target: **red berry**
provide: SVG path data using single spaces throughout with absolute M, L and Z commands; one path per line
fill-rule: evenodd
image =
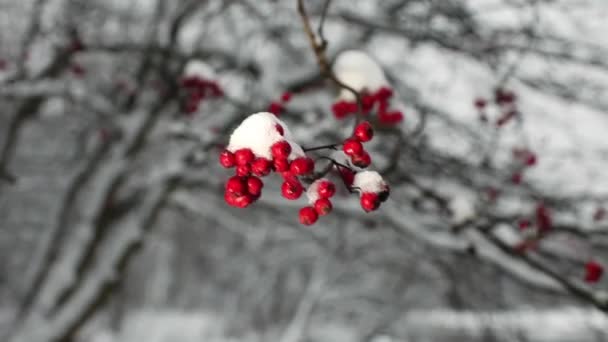
M 250 164 L 245 164 L 243 165 L 238 165 L 236 168 L 236 175 L 241 177 L 248 176 L 251 172 L 251 168 Z
M 520 172 L 516 172 L 512 174 L 511 179 L 512 183 L 517 185 L 521 184 L 523 177 L 522 173 Z
M 291 163 L 290 168 L 290 172 L 294 175 L 298 176 L 301 175 L 307 175 L 313 172 L 314 170 L 314 161 L 310 158 L 302 157 L 294 159 Z
M 360 155 L 363 151 L 363 146 L 360 141 L 353 139 L 346 139 L 343 145 L 343 150 L 345 154 L 349 156 Z
M 358 111 L 358 107 L 357 103 L 345 101 L 338 101 L 332 105 L 332 111 L 334 115 L 337 119 L 341 119 L 349 115 L 350 114 L 356 113 Z
M 378 100 L 383 101 L 387 101 L 391 96 L 392 98 L 393 93 L 392 89 L 391 89 L 387 87 L 382 87 L 376 92 L 375 96 Z
M 362 105 L 363 111 L 366 115 L 372 109 L 376 100 L 376 99 L 374 96 L 370 95 L 366 95 L 361 98 Z
M 234 176 L 230 178 L 229 178 L 225 185 L 225 189 L 227 193 L 228 192 L 239 196 L 247 193 L 247 184 L 245 183 L 243 178 L 238 176 Z
M 224 196 L 225 201 L 230 205 L 236 207 L 240 208 L 244 208 L 251 204 L 253 201 L 253 197 L 249 195 L 238 195 L 227 192 L 226 192 Z
M 520 230 L 524 230 L 530 227 L 531 225 L 531 224 L 530 220 L 526 219 L 520 219 L 518 222 L 518 226 Z
M 373 211 L 377 209 L 380 205 L 380 201 L 378 195 L 375 193 L 363 193 L 361 196 L 360 201 L 361 207 L 367 212 Z
M 474 106 L 479 110 L 483 110 L 486 106 L 487 105 L 487 101 L 485 99 L 481 98 L 476 98 L 474 102 Z
M 584 277 L 585 282 L 590 283 L 595 283 L 599 281 L 602 276 L 603 272 L 603 266 L 595 261 L 591 260 L 592 261 L 588 261 L 585 265 L 585 279 Z
M 247 178 L 247 189 L 248 193 L 255 197 L 259 197 L 264 184 L 260 178 L 253 176 Z
M 282 196 L 286 198 L 286 199 L 293 200 L 298 199 L 301 195 L 303 191 L 303 187 L 302 186 L 298 180 L 294 178 L 290 179 L 286 179 L 283 183 L 281 187 L 282 192 Z
M 403 113 L 400 111 L 394 111 L 392 112 L 387 112 L 378 116 L 380 123 L 384 124 L 385 125 L 394 125 L 402 121 L 404 117 Z
M 354 181 L 355 173 L 351 169 L 344 167 L 337 167 L 338 170 L 340 174 L 340 176 L 344 184 L 347 188 L 351 187 Z
M 535 154 L 530 152 L 527 156 L 525 160 L 526 167 L 527 166 L 533 166 L 536 164 L 537 160 L 536 156 Z
M 536 223 L 538 227 L 538 229 L 542 232 L 546 232 L 546 231 L 551 229 L 552 227 L 552 221 L 550 213 L 547 207 L 542 203 L 541 203 L 537 205 L 537 206 L 535 214 L 536 216 Z
M 316 211 L 319 216 L 323 216 L 329 213 L 332 209 L 332 205 L 329 199 L 325 198 L 321 198 L 317 200 L 316 200 L 314 204 L 314 207 Z
M 305 207 L 299 210 L 299 219 L 302 224 L 307 225 L 311 225 L 315 223 L 318 219 L 318 215 L 314 208 L 310 207 Z
M 335 194 L 336 190 L 335 186 L 332 182 L 328 181 L 320 181 L 318 185 L 317 191 L 318 195 L 322 198 L 330 198 Z
M 285 172 L 289 170 L 290 169 L 290 165 L 289 161 L 285 158 L 275 158 L 273 161 L 273 167 L 276 172 Z
M 225 168 L 231 168 L 235 166 L 235 157 L 233 153 L 227 150 L 225 150 L 220 153 L 219 161 L 220 159 L 220 164 Z
M 283 112 L 284 108 L 283 104 L 276 102 L 272 102 L 269 107 L 267 111 L 278 116 Z
M 361 168 L 365 168 L 369 166 L 371 163 L 371 158 L 368 152 L 366 151 L 362 151 L 362 153 L 358 155 L 351 156 L 351 160 L 353 164 L 354 165 Z
M 250 149 L 246 148 L 242 149 L 240 149 L 234 152 L 236 165 L 245 165 L 249 164 L 253 161 L 255 157 L 253 153 Z
M 265 176 L 269 174 L 271 170 L 272 162 L 269 160 L 265 158 L 258 158 L 254 160 L 254 161 L 251 165 L 251 171 L 256 175 L 261 177 Z
M 281 101 L 285 103 L 285 102 L 289 102 L 290 101 L 292 97 L 292 93 L 288 92 L 284 92 L 281 97 Z
M 361 142 L 367 142 L 371 140 L 373 136 L 373 129 L 370 123 L 366 121 L 359 123 L 355 128 L 353 136 L 358 140 Z
M 271 147 L 271 153 L 274 159 L 280 159 L 287 158 L 291 152 L 291 147 L 290 145 L 287 141 L 283 140 L 273 144 Z
M 275 128 L 280 135 L 282 136 L 284 135 L 284 131 L 283 127 L 279 124 L 275 124 Z

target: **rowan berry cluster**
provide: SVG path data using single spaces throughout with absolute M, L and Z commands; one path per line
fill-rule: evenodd
M 499 115 L 495 122 L 496 126 L 501 127 L 510 121 L 518 115 L 517 98 L 513 91 L 498 87 L 494 92 L 493 102 L 496 106 L 500 114 Z M 489 120 L 486 109 L 488 106 L 488 100 L 482 97 L 474 99 L 474 105 L 478 112 L 480 121 L 485 122 Z
M 285 107 L 292 97 L 292 93 L 288 92 L 284 92 L 281 97 L 279 101 L 274 101 L 269 105 L 268 112 L 275 114 L 277 116 L 281 115 L 285 109 Z
M 200 104 L 204 99 L 222 97 L 224 93 L 222 89 L 216 81 L 206 79 L 199 76 L 184 76 L 181 81 L 181 85 L 186 93 L 186 98 L 183 109 L 184 113 L 191 115 L 198 111 Z
M 334 182 L 320 175 L 314 175 L 315 163 L 294 140 L 286 124 L 270 113 L 263 112 L 249 116 L 235 130 L 226 149 L 221 152 L 219 158 L 220 164 L 226 168 L 235 168 L 235 175 L 226 182 L 224 197 L 228 204 L 235 207 L 245 208 L 260 198 L 264 184 L 262 178 L 274 173 L 282 177 L 281 195 L 288 200 L 298 200 L 305 191 L 309 201 L 309 206 L 303 207 L 299 212 L 299 219 L 302 224 L 310 225 L 316 222 L 320 216 L 326 215 L 334 208 L 330 200 L 337 191 Z M 328 157 L 324 157 L 332 162 L 330 169 L 325 171 L 328 175 L 337 174 L 342 178 L 349 192 L 359 192 L 361 206 L 367 212 L 375 210 L 388 198 L 388 187 L 380 175 L 373 171 L 357 171 Z M 369 123 L 364 122 L 357 125 L 352 136 L 345 143 L 345 154 L 351 158 L 352 166 L 367 167 L 372 160 L 363 148 L 362 142 L 369 142 L 373 136 L 373 129 Z M 311 183 L 306 190 L 302 182 Z
M 375 109 L 377 112 L 378 122 L 385 125 L 394 125 L 402 121 L 404 117 L 402 112 L 397 110 L 392 110 L 389 108 L 391 99 L 393 95 L 392 89 L 383 86 L 374 92 L 361 91 L 361 97 L 362 111 L 365 116 Z M 358 103 L 355 101 L 339 100 L 332 105 L 332 112 L 337 119 L 342 119 L 357 113 L 359 109 Z

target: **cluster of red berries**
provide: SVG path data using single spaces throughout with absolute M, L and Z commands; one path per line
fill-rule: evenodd
M 503 126 L 517 116 L 518 113 L 516 101 L 517 99 L 515 93 L 512 91 L 501 88 L 497 88 L 494 92 L 494 97 L 493 102 L 499 109 L 501 114 L 494 123 L 499 127 Z M 486 112 L 486 108 L 488 104 L 487 100 L 483 98 L 475 98 L 474 105 L 478 112 L 480 121 L 485 122 L 489 121 Z
M 319 217 L 329 214 L 333 207 L 330 198 L 335 194 L 336 190 L 335 186 L 331 181 L 324 179 L 314 182 L 309 191 L 312 189 L 313 193 L 307 194 L 315 201 L 312 201 L 312 205 L 301 208 L 299 212 L 299 221 L 305 225 L 312 225 L 317 221 Z
M 516 185 L 521 183 L 523 179 L 523 171 L 527 168 L 534 166 L 537 162 L 537 157 L 535 153 L 530 150 L 526 148 L 514 148 L 512 151 L 513 158 L 517 163 L 517 170 L 512 174 L 511 178 L 511 182 Z
M 281 116 L 280 115 L 285 109 L 286 104 L 290 101 L 292 97 L 292 93 L 288 92 L 284 92 L 281 97 L 279 101 L 274 101 L 269 105 L 268 112 L 272 113 L 277 116 Z
M 288 141 L 282 140 L 275 143 L 271 146 L 272 160 L 255 156 L 251 149 L 245 148 L 233 152 L 225 150 L 220 153 L 220 164 L 226 168 L 236 167 L 236 175 L 226 183 L 225 201 L 229 204 L 236 207 L 244 208 L 259 198 L 263 184 L 259 177 L 265 177 L 273 171 L 279 173 L 284 179 L 281 189 L 283 197 L 290 200 L 298 199 L 302 195 L 304 188 L 297 177 L 309 175 L 314 171 L 314 161 L 307 157 L 299 157 L 288 161 L 292 148 Z M 277 123 L 276 129 L 282 136 L 284 128 Z M 253 186 L 248 184 L 254 182 Z
M 342 147 L 344 154 L 349 157 L 353 165 L 362 168 L 368 167 L 371 163 L 371 158 L 368 152 L 364 148 L 363 143 L 370 141 L 373 137 L 373 129 L 370 123 L 365 121 L 358 124 L 355 128 L 352 136 L 345 140 Z
M 198 111 L 201 102 L 207 98 L 215 98 L 222 97 L 224 93 L 222 89 L 216 81 L 204 79 L 198 76 L 187 76 L 181 79 L 181 86 L 186 90 L 187 96 L 183 109 L 185 113 L 191 115 Z
M 389 103 L 393 94 L 393 90 L 387 87 L 382 87 L 375 92 L 371 93 L 363 91 L 361 94 L 361 98 L 363 114 L 367 114 L 377 107 L 378 120 L 381 124 L 388 125 L 393 125 L 402 121 L 404 117 L 402 111 L 391 110 L 389 107 Z M 349 101 L 341 100 L 336 102 L 332 106 L 332 112 L 337 119 L 342 119 L 358 112 L 358 105 L 356 101 Z
M 548 208 L 542 202 L 537 204 L 534 215 L 535 217 L 535 223 L 537 230 L 537 234 L 541 235 L 549 231 L 552 227 L 552 220 L 550 212 Z M 518 221 L 518 226 L 520 230 L 526 230 L 532 227 L 532 221 L 527 218 L 523 218 Z

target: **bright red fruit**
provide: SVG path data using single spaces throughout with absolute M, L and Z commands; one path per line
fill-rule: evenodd
M 345 101 L 337 101 L 339 102 L 335 102 L 332 106 L 332 111 L 334 115 L 337 119 L 341 119 L 349 115 L 357 112 L 358 111 L 358 107 L 357 103 Z
M 253 201 L 253 197 L 249 195 L 246 194 L 242 195 L 237 195 L 237 194 L 226 191 L 224 195 L 224 200 L 225 198 L 226 203 L 232 206 L 240 208 L 244 208 L 251 204 Z
M 267 111 L 278 116 L 283 112 L 284 108 L 283 104 L 276 102 L 272 102 L 269 107 Z
M 281 101 L 285 103 L 285 102 L 289 102 L 290 101 L 292 97 L 292 93 L 288 92 L 284 92 L 281 97 Z
M 245 165 L 251 163 L 254 159 L 255 157 L 253 153 L 250 149 L 246 148 L 244 149 L 240 149 L 234 152 L 236 165 Z
M 276 172 L 284 172 L 289 171 L 290 167 L 290 165 L 289 161 L 285 158 L 275 158 L 273 161 L 273 167 Z
M 320 181 L 318 185 L 317 191 L 318 195 L 322 198 L 330 198 L 334 195 L 336 190 L 335 186 L 332 182 L 328 181 Z
M 367 142 L 371 140 L 373 136 L 373 129 L 370 123 L 366 121 L 359 123 L 355 128 L 353 136 L 358 140 L 362 142 Z
M 247 189 L 248 193 L 252 195 L 252 196 L 259 197 L 264 184 L 260 178 L 253 176 L 247 178 Z
M 318 219 L 318 215 L 314 208 L 310 207 L 305 207 L 299 210 L 299 219 L 302 224 L 307 225 L 311 225 L 315 223 Z
M 354 165 L 361 168 L 365 168 L 369 166 L 371 163 L 371 157 L 368 152 L 364 151 L 362 151 L 362 153 L 358 155 L 351 156 L 351 160 L 353 164 Z
M 375 193 L 363 193 L 361 196 L 360 201 L 361 207 L 367 212 L 373 211 L 377 209 L 380 205 L 380 201 L 378 195 Z
M 585 282 L 590 283 L 595 283 L 599 281 L 602 276 L 603 272 L 603 266 L 597 262 L 592 260 L 588 261 L 585 265 L 585 279 L 584 277 Z
M 251 170 L 255 175 L 263 177 L 269 174 L 271 170 L 272 165 L 271 161 L 265 158 L 258 158 L 254 160 L 254 161 L 251 165 Z
M 291 163 L 290 168 L 290 172 L 294 175 L 298 176 L 299 175 L 306 175 L 312 173 L 314 170 L 314 161 L 309 158 L 302 157 L 294 159 Z
M 355 174 L 351 169 L 344 167 L 337 167 L 338 170 L 340 174 L 342 180 L 345 186 L 350 189 L 354 181 Z
M 230 193 L 237 195 L 242 195 L 247 193 L 247 185 L 242 177 L 236 176 L 232 176 L 234 177 L 229 178 L 225 185 L 225 190 Z
M 273 158 L 278 159 L 287 158 L 291 152 L 291 147 L 290 145 L 287 141 L 284 140 L 277 142 L 271 146 L 271 153 L 273 157 Z
M 518 226 L 520 230 L 524 230 L 530 227 L 531 225 L 531 224 L 530 220 L 526 219 L 520 219 L 518 222 Z
M 235 166 L 235 157 L 233 153 L 227 150 L 225 150 L 221 152 L 219 157 L 220 163 L 224 168 L 231 168 Z
M 292 200 L 298 199 L 301 195 L 303 191 L 303 187 L 302 186 L 298 180 L 294 178 L 290 178 L 292 179 L 286 179 L 283 183 L 281 187 L 282 195 L 284 197 L 287 199 Z
M 243 176 L 241 177 L 248 176 L 251 172 L 251 168 L 250 164 L 245 164 L 243 165 L 238 165 L 236 168 L 236 175 L 239 176 Z
M 316 211 L 319 216 L 323 216 L 329 213 L 332 209 L 332 205 L 329 199 L 325 198 L 321 198 L 317 200 L 316 200 L 314 204 L 314 207 Z
M 284 128 L 279 124 L 275 124 L 275 128 L 280 135 L 283 136 L 284 134 Z
M 378 100 L 383 101 L 385 101 L 392 97 L 393 93 L 392 89 L 391 89 L 387 87 L 382 87 L 376 92 L 375 96 Z
M 538 228 L 541 232 L 546 232 L 546 231 L 551 229 L 552 227 L 552 221 L 550 213 L 547 207 L 542 203 L 539 203 L 535 211 L 536 221 Z
M 363 146 L 360 141 L 359 141 L 355 139 L 348 139 L 344 141 L 343 148 L 343 152 L 347 155 L 353 157 L 351 156 L 360 155 L 363 151 Z

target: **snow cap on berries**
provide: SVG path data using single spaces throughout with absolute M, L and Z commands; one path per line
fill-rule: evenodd
M 251 149 L 255 156 L 272 160 L 271 147 L 274 143 L 285 140 L 290 144 L 292 150 L 288 159 L 292 160 L 296 158 L 306 156 L 301 147 L 290 139 L 292 136 L 286 124 L 271 113 L 267 112 L 260 112 L 251 115 L 244 120 L 232 133 L 227 150 L 233 152 L 240 149 Z M 281 126 L 283 130 L 283 136 L 277 129 L 277 125 Z
M 183 76 L 188 77 L 196 77 L 204 79 L 216 79 L 216 74 L 212 67 L 203 61 L 194 59 L 194 60 L 189 61 L 186 65 L 184 69 Z
M 321 178 L 316 180 L 307 188 L 306 195 L 310 204 L 313 205 L 321 197 L 319 194 L 319 185 L 325 182 L 328 182 L 333 184 L 333 182 L 326 178 Z
M 333 66 L 333 70 L 337 78 L 342 82 L 359 92 L 365 89 L 372 92 L 377 90 L 382 87 L 390 87 L 387 81 L 383 70 L 380 65 L 365 52 L 357 50 L 347 50 L 338 55 Z M 350 101 L 354 101 L 355 97 L 352 93 L 346 89 L 342 89 L 339 95 L 339 99 Z
M 379 193 L 385 191 L 388 187 L 386 183 L 382 177 L 378 172 L 374 171 L 362 171 L 355 174 L 353 183 L 353 187 L 359 188 L 360 193 Z

